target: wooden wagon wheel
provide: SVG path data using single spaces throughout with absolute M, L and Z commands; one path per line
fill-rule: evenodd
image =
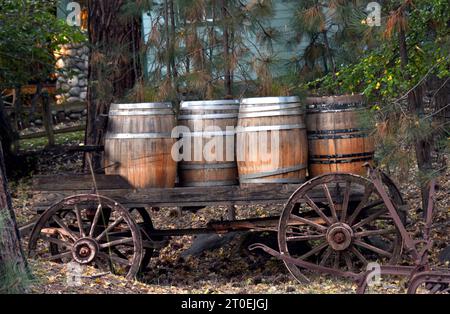
M 16 99 L 16 93 L 14 89 L 3 89 L 5 90 L 1 90 L 1 96 L 5 107 L 10 107 L 10 108 L 14 107 Z
M 109 270 L 114 273 L 124 275 L 129 279 L 134 278 L 139 270 L 143 253 L 142 239 L 139 227 L 134 220 L 128 210 L 113 200 L 99 195 L 88 194 L 69 197 L 54 205 L 45 211 L 36 224 L 31 234 L 29 244 L 29 257 L 51 261 L 66 263 L 74 261 L 82 265 L 90 265 Z
M 154 236 L 153 233 L 155 231 L 151 217 L 146 209 L 141 207 L 136 208 L 131 208 L 130 213 L 135 221 L 138 225 L 141 231 L 141 236 L 143 240 L 143 256 L 139 272 L 141 273 L 145 271 L 155 253 L 158 248 L 161 248 L 168 244 L 168 240 L 166 237 L 158 236 Z
M 349 174 L 326 174 L 311 180 L 300 187 L 292 196 L 286 205 L 280 218 L 279 225 L 278 240 L 280 252 L 285 255 L 314 262 L 323 266 L 341 270 L 358 271 L 365 270 L 366 265 L 372 261 L 395 263 L 401 255 L 402 245 L 402 238 L 372 182 L 360 176 Z M 297 280 L 302 281 L 306 279 L 297 266 L 289 263 L 284 262 L 288 269 Z M 301 245 L 308 245 L 308 251 L 300 253 L 295 253 L 295 247 Z

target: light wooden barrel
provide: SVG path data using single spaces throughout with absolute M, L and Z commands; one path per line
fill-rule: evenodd
M 306 99 L 307 107 L 306 124 L 307 124 L 309 147 L 309 173 L 312 178 L 325 173 L 346 172 L 362 175 L 366 173 L 364 166 L 365 162 L 372 162 L 374 155 L 374 139 L 370 134 L 369 130 L 360 126 L 359 117 L 362 111 L 367 110 L 364 98 L 360 95 L 346 95 L 342 96 L 318 97 L 310 97 Z
M 188 128 L 190 132 L 183 134 L 183 141 L 191 141 L 191 150 L 189 154 L 189 160 L 186 158 L 179 163 L 179 178 L 181 186 L 195 187 L 224 186 L 237 185 L 238 181 L 237 166 L 235 158 L 235 132 L 239 111 L 239 100 L 212 100 L 210 101 L 190 101 L 182 102 L 178 119 L 178 125 L 183 126 Z M 212 153 L 205 156 L 203 151 Z
M 105 138 L 105 170 L 106 174 L 122 175 L 134 188 L 151 188 L 174 187 L 176 178 L 176 170 L 177 164 L 170 154 L 176 139 L 171 138 L 172 129 L 176 126 L 175 114 L 171 103 L 136 103 L 134 104 L 113 104 L 110 109 L 108 126 Z
M 266 97 L 242 99 L 237 132 L 237 153 L 239 177 L 241 185 L 263 184 L 300 183 L 304 182 L 306 177 L 308 156 L 308 148 L 306 128 L 304 120 L 304 113 L 299 97 Z

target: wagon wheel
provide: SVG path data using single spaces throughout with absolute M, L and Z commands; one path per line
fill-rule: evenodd
M 16 93 L 14 89 L 3 89 L 5 90 L 1 90 L 1 96 L 5 107 L 10 107 L 10 108 L 14 107 L 16 99 Z
M 168 242 L 166 237 L 151 235 L 155 230 L 152 221 L 151 217 L 146 209 L 141 207 L 136 208 L 131 208 L 130 212 L 133 218 L 138 225 L 141 231 L 141 236 L 143 240 L 143 249 L 144 251 L 139 272 L 141 273 L 145 271 L 156 251 L 156 249 L 165 246 Z
M 367 264 L 372 261 L 395 263 L 401 255 L 402 243 L 402 238 L 380 196 L 371 182 L 360 176 L 349 174 L 326 174 L 309 181 L 300 187 L 292 196 L 286 205 L 280 218 L 279 225 L 278 240 L 280 252 L 285 255 L 313 262 L 325 267 L 356 272 L 364 270 Z M 295 265 L 285 262 L 288 269 L 297 280 L 301 281 L 306 279 L 301 273 L 299 268 Z M 308 247 L 307 252 L 296 253 L 295 247 L 301 244 Z
M 54 205 L 45 211 L 36 224 L 31 234 L 29 244 L 29 253 L 30 257 L 49 261 L 66 263 L 74 261 L 82 265 L 91 265 L 103 269 L 109 270 L 113 273 L 124 275 L 129 279 L 134 278 L 139 270 L 143 253 L 141 232 L 128 210 L 116 202 L 106 197 L 90 194 L 69 197 Z

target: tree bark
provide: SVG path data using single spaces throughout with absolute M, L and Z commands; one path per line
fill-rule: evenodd
M 11 292 L 20 293 L 25 291 L 24 278 L 28 277 L 28 270 L 27 265 L 20 242 L 20 238 L 10 196 L 8 189 L 8 184 L 6 176 L 6 170 L 4 161 L 3 152 L 0 144 L 0 293 Z
M 432 138 L 428 139 L 421 139 L 416 140 L 414 144 L 416 159 L 419 171 L 423 174 L 429 174 L 432 169 L 432 160 L 431 156 Z M 408 95 L 407 99 L 410 112 L 414 114 L 418 122 L 424 115 L 423 90 L 423 86 L 419 86 L 411 91 Z M 409 60 L 407 48 L 406 37 L 405 30 L 401 27 L 399 27 L 398 35 L 399 49 L 402 69 L 406 71 Z M 426 211 L 428 207 L 428 199 L 429 193 L 428 188 L 429 184 L 429 180 L 425 180 L 425 182 L 421 182 L 421 186 L 422 206 L 424 210 L 424 214 L 426 215 Z M 410 80 L 410 77 L 406 76 L 405 79 Z
M 327 32 L 328 31 L 324 30 L 322 31 L 323 39 L 327 55 L 330 62 L 333 73 L 333 74 L 337 72 L 336 67 L 333 55 L 329 44 Z
M 18 138 L 18 134 L 14 131 L 13 127 L 10 122 L 9 117 L 7 116 L 3 101 L 3 100 L 0 96 L 0 140 L 2 143 L 2 149 L 5 154 L 4 157 L 6 165 L 12 166 L 10 162 L 15 159 L 12 146 L 16 143 Z
M 224 79 L 225 77 L 224 85 L 226 97 L 232 97 L 232 89 L 231 78 L 230 63 L 229 50 L 230 52 L 229 35 L 229 29 L 227 19 L 228 14 L 227 9 L 226 0 L 221 0 L 222 17 L 223 27 L 223 38 L 224 60 Z
M 104 117 L 109 111 L 110 104 L 121 99 L 142 75 L 142 63 L 140 59 L 140 52 L 142 45 L 142 16 L 127 16 L 122 10 L 129 0 L 88 0 L 88 6 L 89 10 L 88 25 L 90 48 L 88 101 L 88 110 L 85 144 L 90 145 L 103 145 L 106 126 Z M 101 154 L 96 154 L 92 157 L 94 169 L 102 169 Z

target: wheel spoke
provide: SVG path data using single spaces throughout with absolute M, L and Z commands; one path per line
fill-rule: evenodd
M 72 255 L 71 251 L 67 251 L 56 255 L 53 255 L 49 257 L 43 258 L 48 261 L 52 261 L 60 259 L 66 257 L 72 256 Z
M 81 215 L 81 211 L 78 206 L 79 205 L 75 205 L 75 211 L 78 225 L 80 233 L 80 236 L 84 238 L 86 235 L 83 227 L 83 223 Z
M 315 212 L 329 225 L 333 224 L 332 223 L 332 222 L 315 203 L 306 193 L 304 197 L 304 198 L 308 204 L 308 205 L 312 207 Z
M 328 243 L 326 242 L 323 243 L 314 248 L 310 251 L 299 257 L 299 259 L 305 259 L 313 255 L 318 253 L 326 247 L 328 246 Z
M 370 236 L 381 235 L 392 234 L 396 233 L 396 229 L 392 228 L 393 229 L 385 229 L 371 230 L 367 230 L 355 233 L 354 235 L 356 238 L 360 238 Z
M 125 239 L 116 240 L 105 243 L 99 244 L 100 248 L 107 248 L 119 245 L 121 245 L 133 242 L 133 238 L 123 238 Z
M 107 260 L 110 260 L 118 263 L 123 265 L 130 266 L 131 264 L 129 260 L 125 259 L 115 256 L 112 254 L 108 254 L 103 252 L 99 252 L 99 256 L 101 256 Z
M 340 255 L 341 255 L 340 251 L 336 251 L 334 262 L 334 267 L 335 269 L 339 269 L 340 263 Z
M 374 190 L 373 186 L 371 184 L 370 186 L 366 186 L 364 195 L 361 201 L 353 213 L 350 217 L 347 224 L 352 225 L 353 222 L 360 213 L 364 207 L 364 205 L 368 202 L 370 197 Z
M 102 239 L 106 234 L 121 223 L 124 219 L 122 216 L 120 217 L 110 225 L 99 235 L 95 238 L 98 241 Z
M 78 238 L 70 229 L 60 218 L 55 215 L 51 217 L 53 218 L 53 220 L 63 229 L 72 240 L 77 241 L 78 239 Z
M 347 267 L 349 271 L 352 271 L 353 269 L 353 264 L 351 260 L 351 257 L 349 252 L 345 252 L 344 255 L 344 259 Z
M 333 218 L 336 223 L 338 220 L 337 214 L 334 202 L 333 203 L 332 197 L 327 185 L 326 184 L 322 184 L 322 187 L 323 189 L 329 204 L 330 210 Z
M 327 228 L 323 226 L 308 219 L 292 214 L 290 216 L 290 220 L 293 220 L 294 222 L 298 222 L 309 225 L 323 232 L 324 232 L 328 229 Z
M 377 212 L 367 217 L 359 222 L 353 226 L 354 231 L 355 230 L 369 223 L 378 218 L 386 212 L 386 211 L 385 207 Z
M 351 181 L 347 181 L 346 184 L 346 188 L 342 205 L 341 213 L 341 217 L 340 221 L 343 222 L 344 222 L 347 217 L 347 213 L 350 195 L 351 187 Z
M 383 200 L 376 200 L 378 201 L 374 201 L 370 203 L 366 206 L 364 206 L 361 210 L 361 211 L 365 211 L 371 209 L 384 203 Z
M 101 202 L 98 206 L 90 229 L 89 236 L 90 237 L 92 238 L 94 234 L 95 230 L 96 227 L 99 219 L 102 212 L 102 206 Z
M 362 241 L 360 240 L 356 240 L 355 238 L 354 243 L 354 244 L 363 248 L 367 249 L 376 253 L 383 256 L 391 258 L 392 256 L 392 254 L 391 253 L 379 248 Z
M 323 255 L 319 265 L 321 266 L 325 266 L 326 264 L 326 263 L 331 255 L 333 251 L 331 248 L 332 247 L 328 247 L 325 251 Z
M 355 254 L 356 257 L 365 265 L 369 264 L 368 263 L 367 259 L 366 259 L 358 249 L 354 247 L 352 247 L 351 250 L 353 254 Z
M 326 236 L 322 234 L 320 235 L 307 235 L 295 236 L 291 236 L 286 238 L 287 241 L 302 241 L 315 240 L 322 239 Z
M 71 249 L 72 247 L 71 243 L 70 242 L 66 242 L 57 238 L 49 237 L 41 234 L 39 237 L 43 240 L 48 242 L 56 244 L 62 247 L 65 247 Z

